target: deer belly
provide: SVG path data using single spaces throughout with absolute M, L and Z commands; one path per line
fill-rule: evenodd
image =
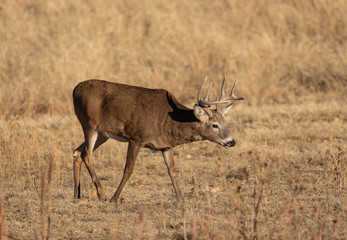
M 105 137 L 114 139 L 121 142 L 129 142 L 127 139 L 121 136 L 119 136 L 109 133 L 105 132 L 101 132 Z

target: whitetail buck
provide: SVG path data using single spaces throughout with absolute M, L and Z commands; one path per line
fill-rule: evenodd
M 174 189 L 179 200 L 183 200 L 176 178 L 172 148 L 179 145 L 195 141 L 209 140 L 227 148 L 233 147 L 236 143 L 228 131 L 224 118 L 231 108 L 234 100 L 243 100 L 243 97 L 236 97 L 233 92 L 235 86 L 235 82 L 229 96 L 224 93 L 225 84 L 225 77 L 224 77 L 219 98 L 215 101 L 208 101 L 211 83 L 203 100 L 199 97 L 207 77 L 198 90 L 197 102 L 192 109 L 185 107 L 168 91 L 161 89 L 150 89 L 98 80 L 89 80 L 79 83 L 73 91 L 73 101 L 75 112 L 83 130 L 85 141 L 74 152 L 74 164 L 73 168 L 74 178 L 74 198 L 80 198 L 80 172 L 82 160 L 85 164 L 96 188 L 99 200 L 106 200 L 106 196 L 102 186 L 94 170 L 91 159 L 94 150 L 111 138 L 124 142 L 129 142 L 125 167 L 123 177 L 117 190 L 110 202 L 117 202 L 123 188 L 132 173 L 139 150 L 143 147 L 162 152 Z M 216 105 L 216 109 L 211 109 L 211 105 Z

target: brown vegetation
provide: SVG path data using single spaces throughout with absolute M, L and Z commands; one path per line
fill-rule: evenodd
M 239 86 L 250 104 L 281 102 L 298 102 L 323 92 L 343 93 L 346 88 L 347 70 L 346 66 L 347 36 L 346 26 L 347 20 L 346 12 L 347 4 L 344 0 L 331 1 L 264 0 L 244 2 L 235 0 L 225 1 L 195 1 L 191 2 L 133 1 L 78 1 L 66 2 L 21 0 L 23 1 L 5 1 L 0 10 L 0 34 L 1 38 L 0 69 L 1 89 L 1 115 L 6 117 L 10 115 L 31 116 L 38 114 L 70 114 L 71 108 L 71 89 L 82 80 L 90 78 L 98 78 L 156 88 L 161 87 L 183 96 L 188 95 L 192 99 L 181 99 L 187 101 L 194 99 L 190 92 L 195 90 L 203 78 L 208 74 L 211 80 L 220 77 L 223 72 L 239 81 Z
M 107 239 L 236 239 L 345 239 L 347 234 L 346 173 L 347 112 L 345 107 L 347 87 L 347 2 L 342 0 L 329 1 L 325 0 L 299 1 L 264 0 L 250 1 L 233 0 L 219 1 L 83 1 L 3 0 L 0 11 L 0 239 L 46 238 Z M 189 107 L 195 102 L 197 88 L 207 74 L 211 80 L 221 80 L 223 72 L 230 78 L 238 80 L 237 92 L 247 100 L 235 106 L 227 120 L 237 144 L 231 151 L 207 142 L 176 147 L 178 177 L 186 202 L 182 205 L 178 205 L 160 155 L 147 150 L 141 151 L 133 174 L 126 186 L 118 205 L 98 201 L 87 171 L 82 167 L 82 200 L 73 199 L 72 168 L 72 151 L 83 139 L 81 130 L 73 111 L 71 93 L 74 86 L 82 80 L 95 78 L 147 87 L 167 89 Z M 94 166 L 109 198 L 120 181 L 124 165 L 126 145 L 110 140 L 94 153 Z

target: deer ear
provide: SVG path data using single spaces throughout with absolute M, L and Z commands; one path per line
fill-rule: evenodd
M 209 117 L 208 113 L 200 106 L 196 104 L 197 105 L 194 105 L 193 111 L 194 115 L 199 121 L 204 122 L 208 121 Z
M 228 106 L 223 110 L 223 115 L 226 115 L 231 109 L 233 105 L 232 104 Z

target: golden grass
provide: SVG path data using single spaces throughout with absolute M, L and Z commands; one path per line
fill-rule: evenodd
M 22 1 L 5 1 L 0 12 L 0 79 L 2 84 L 0 104 L 1 116 L 47 114 L 71 114 L 71 105 L 66 103 L 71 101 L 71 89 L 80 81 L 90 78 L 98 78 L 156 88 L 167 88 L 184 101 L 193 101 L 192 93 L 205 76 L 209 75 L 211 79 L 220 79 L 224 72 L 231 78 L 238 80 L 239 90 L 251 104 L 282 102 L 299 102 L 313 98 L 320 98 L 320 92 L 331 92 L 339 97 L 346 91 L 347 67 L 346 15 L 347 5 L 345 0 L 327 1 L 314 0 L 310 1 L 293 0 L 289 1 L 269 0 L 247 1 L 232 0 L 226 1 L 179 1 L 175 2 L 149 1 L 84 1 L 80 0 L 69 2 L 20 0 Z
M 3 0 L 0 9 L 0 207 L 0 238 L 30 239 L 34 238 L 119 239 L 310 239 L 345 239 L 347 219 L 346 190 L 346 152 L 347 113 L 345 107 L 347 87 L 347 14 L 347 2 L 343 0 L 282 1 L 278 0 L 243 1 L 239 0 L 213 1 L 99 1 Z M 80 81 L 91 78 L 97 78 L 154 88 L 166 88 L 188 106 L 193 105 L 197 88 L 206 75 L 214 81 L 220 80 L 224 72 L 230 79 L 238 79 L 237 94 L 247 99 L 235 106 L 227 120 L 238 145 L 230 151 L 209 143 L 195 143 L 178 147 L 176 153 L 179 183 L 186 200 L 183 206 L 177 204 L 170 181 L 160 155 L 147 150 L 141 150 L 134 173 L 125 187 L 118 205 L 98 202 L 95 198 L 94 189 L 87 171 L 82 170 L 82 200 L 73 200 L 72 169 L 72 150 L 82 142 L 82 132 L 73 111 L 71 97 L 72 88 Z M 109 198 L 114 193 L 122 175 L 126 151 L 126 144 L 110 141 L 93 154 L 95 168 Z
M 2 172 L 4 180 L 5 205 L 4 224 L 8 236 L 23 238 L 40 237 L 42 231 L 52 237 L 110 239 L 134 239 L 140 237 L 147 239 L 183 239 L 185 235 L 189 238 L 206 239 L 231 239 L 240 238 L 277 239 L 294 238 L 303 239 L 314 238 L 343 239 L 346 234 L 346 148 L 347 114 L 343 107 L 334 101 L 330 103 L 312 103 L 305 105 L 261 106 L 247 106 L 237 105 L 227 120 L 238 145 L 230 151 L 208 142 L 180 146 L 175 149 L 179 183 L 186 200 L 183 206 L 178 204 L 161 155 L 145 149 L 141 151 L 133 174 L 125 187 L 118 205 L 99 202 L 93 193 L 95 189 L 86 169 L 82 167 L 82 200 L 73 200 L 72 165 L 72 150 L 82 142 L 82 133 L 77 119 L 73 116 L 31 119 L 2 120 L 0 124 L 2 153 Z M 115 191 L 123 172 L 126 144 L 110 140 L 94 153 L 94 166 L 109 199 Z M 40 197 L 41 170 L 46 174 L 51 171 L 50 201 L 44 202 Z M 49 170 L 50 159 L 54 159 L 53 170 Z

